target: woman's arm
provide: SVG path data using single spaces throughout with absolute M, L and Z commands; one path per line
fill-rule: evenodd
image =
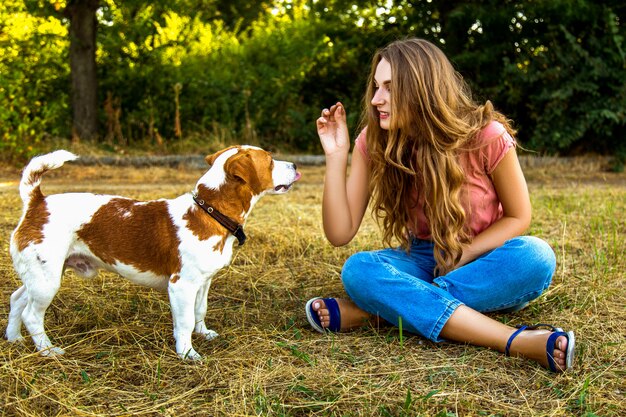
M 530 224 L 531 218 L 531 205 L 527 186 L 515 149 L 511 148 L 496 167 L 492 174 L 492 179 L 497 194 L 503 208 L 503 217 L 494 223 L 474 238 L 472 242 L 467 246 L 457 267 L 461 266 L 475 259 L 484 253 L 503 245 L 505 241 L 520 235 L 526 231 Z
M 350 144 L 346 120 L 346 114 L 342 104 L 338 103 L 329 109 L 324 109 L 321 116 L 317 121 L 317 129 L 326 157 L 326 171 L 323 196 L 322 212 L 324 231 L 327 238 L 333 246 L 341 246 L 350 242 L 357 232 L 360 225 L 369 201 L 368 178 L 368 168 L 365 160 L 359 151 L 353 153 L 351 165 L 350 175 L 347 179 L 347 167 Z
M 323 198 L 323 205 L 322 209 L 324 230 L 327 239 L 335 246 L 342 246 L 350 242 L 357 233 L 366 210 L 369 197 L 367 164 L 359 151 L 354 151 L 352 157 L 350 174 L 346 181 L 346 163 L 340 163 L 327 159 Z

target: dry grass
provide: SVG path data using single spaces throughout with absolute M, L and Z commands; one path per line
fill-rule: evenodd
M 175 356 L 167 295 L 133 285 L 112 274 L 102 273 L 95 280 L 82 280 L 69 273 L 47 314 L 47 330 L 54 342 L 67 350 L 64 356 L 49 360 L 34 353 L 32 342 L 14 345 L 0 340 L 0 416 L 301 416 L 310 415 L 333 416 L 571 416 L 619 416 L 625 414 L 624 293 L 626 174 L 604 174 L 582 160 L 576 163 L 526 166 L 534 207 L 534 224 L 531 232 L 550 241 L 558 255 L 558 270 L 550 290 L 521 313 L 493 317 L 510 323 L 550 322 L 576 331 L 578 352 L 575 370 L 556 376 L 533 363 L 480 348 L 455 344 L 434 344 L 414 335 L 400 336 L 396 328 L 365 329 L 348 334 L 323 336 L 310 330 L 302 310 L 306 300 L 315 295 L 344 295 L 339 278 L 342 262 L 354 251 L 380 247 L 378 230 L 369 218 L 355 241 L 345 248 L 332 248 L 323 237 L 320 220 L 323 167 L 302 167 L 303 180 L 286 196 L 266 197 L 257 205 L 247 225 L 248 243 L 236 251 L 232 265 L 219 274 L 210 292 L 207 324 L 222 336 L 211 342 L 195 339 L 196 349 L 206 357 L 203 363 L 184 363 Z M 46 178 L 44 188 L 47 193 L 75 190 L 116 193 L 139 198 L 171 197 L 190 190 L 201 172 L 160 168 L 144 169 L 66 166 Z M 19 285 L 8 254 L 8 240 L 22 209 L 16 188 L 17 172 L 6 168 L 0 174 L 0 276 L 0 327 L 5 328 L 11 294 Z

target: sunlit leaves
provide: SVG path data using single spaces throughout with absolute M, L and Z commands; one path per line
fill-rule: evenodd
M 67 52 L 68 41 L 66 28 L 61 21 L 49 16 L 37 16 L 28 12 L 22 1 L 6 1 L 0 8 L 0 152 L 28 156 L 35 152 L 34 146 L 46 133 L 54 134 L 63 130 L 65 125 L 62 119 L 67 109 L 64 99 L 66 95 L 66 77 L 68 73 Z

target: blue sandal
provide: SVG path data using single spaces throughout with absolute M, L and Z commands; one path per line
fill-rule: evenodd
M 339 332 L 340 330 L 341 317 L 339 307 L 337 301 L 333 298 L 324 298 L 316 297 L 309 300 L 306 304 L 305 308 L 307 319 L 311 326 L 317 331 L 321 333 L 326 333 L 327 331 L 334 332 Z M 326 307 L 329 311 L 330 317 L 330 325 L 326 328 L 322 327 L 318 314 L 312 307 L 313 302 L 319 300 L 324 301 Z
M 507 342 L 505 349 L 505 355 L 509 357 L 509 350 L 513 341 L 518 334 L 525 330 L 535 330 L 541 327 L 545 327 L 549 329 L 553 332 L 549 337 L 546 344 L 546 352 L 549 369 L 554 372 L 558 372 L 561 370 L 554 361 L 552 354 L 557 338 L 564 335 L 568 341 L 566 353 L 566 360 L 565 367 L 562 371 L 569 369 L 573 366 L 574 356 L 575 337 L 573 331 L 564 332 L 563 329 L 546 324 L 537 324 L 529 326 L 525 325 L 515 327 L 519 328 L 512 334 Z

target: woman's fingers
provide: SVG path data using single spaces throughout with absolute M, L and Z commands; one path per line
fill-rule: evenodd
M 327 131 L 327 124 L 326 120 L 322 117 L 321 117 L 317 119 L 316 124 L 318 134 L 325 134 Z
M 336 121 L 336 116 L 344 117 L 345 113 L 345 112 L 341 103 L 337 101 L 337 103 L 333 105 L 329 108 L 324 108 L 321 113 L 321 116 L 327 118 L 329 121 L 334 122 Z
M 337 102 L 335 105 L 331 106 L 330 111 L 332 115 L 333 119 L 333 121 L 340 122 L 338 121 L 344 122 L 345 120 L 346 112 L 345 114 L 345 109 L 342 104 L 341 102 Z
M 319 134 L 324 135 L 328 134 L 335 135 L 344 128 L 346 112 L 340 101 L 328 108 L 322 109 L 320 117 L 316 121 L 317 129 Z M 339 137 L 334 137 L 335 141 L 338 141 Z M 326 138 L 320 138 L 323 140 Z

